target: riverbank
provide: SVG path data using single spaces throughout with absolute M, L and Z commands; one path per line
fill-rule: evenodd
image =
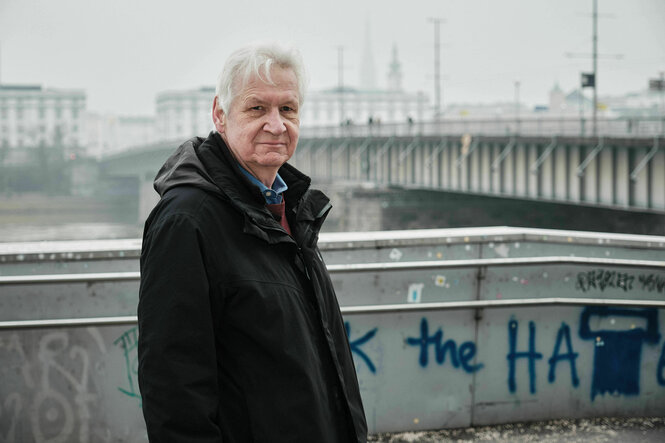
M 142 228 L 135 220 L 137 208 L 130 202 L 111 198 L 105 199 L 94 197 L 58 195 L 52 196 L 35 193 L 0 196 L 0 242 L 20 241 L 131 238 L 140 237 Z

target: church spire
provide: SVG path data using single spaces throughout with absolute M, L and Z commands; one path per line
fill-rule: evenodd
M 388 80 L 388 89 L 391 91 L 402 91 L 402 77 L 401 64 L 398 59 L 397 47 L 394 43 L 392 51 L 392 59 L 389 65 Z

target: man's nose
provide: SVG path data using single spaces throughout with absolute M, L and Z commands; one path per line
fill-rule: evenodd
M 266 116 L 266 121 L 264 125 L 264 130 L 271 133 L 275 135 L 279 135 L 286 131 L 286 127 L 283 120 L 278 108 L 272 108 Z

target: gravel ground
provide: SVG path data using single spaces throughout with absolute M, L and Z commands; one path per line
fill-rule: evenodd
M 629 443 L 642 442 L 646 443 L 665 442 L 665 417 L 643 417 L 641 418 L 605 418 L 552 420 L 527 423 L 520 423 L 429 431 L 396 433 L 374 434 L 369 437 L 370 442 L 401 443 L 468 442 L 545 442 L 549 443 L 568 442 L 583 442 L 587 443 L 614 442 Z

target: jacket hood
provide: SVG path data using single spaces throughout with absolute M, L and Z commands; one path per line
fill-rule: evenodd
M 162 196 L 170 189 L 177 186 L 188 185 L 194 186 L 210 192 L 220 193 L 220 189 L 215 184 L 205 167 L 196 154 L 196 148 L 202 144 L 205 138 L 200 137 L 194 137 L 181 144 L 177 149 L 167 160 L 156 175 L 154 182 L 154 189 Z
M 199 188 L 217 195 L 228 201 L 243 213 L 252 223 L 247 223 L 247 229 L 251 230 L 257 224 L 264 227 L 274 222 L 274 218 L 265 205 L 265 198 L 257 187 L 240 171 L 235 160 L 220 135 L 214 131 L 205 139 L 196 136 L 183 143 L 165 163 L 157 174 L 154 183 L 155 190 L 162 196 L 172 188 L 185 185 Z M 306 244 L 316 240 L 316 235 L 331 205 L 329 200 L 321 191 L 310 189 L 311 179 L 286 162 L 279 170 L 280 175 L 288 185 L 288 189 L 284 192 L 287 212 L 293 213 L 292 222 L 297 223 L 303 222 L 308 227 L 295 230 L 297 244 Z M 270 240 L 261 227 L 255 234 Z M 316 227 L 311 223 L 317 220 Z

